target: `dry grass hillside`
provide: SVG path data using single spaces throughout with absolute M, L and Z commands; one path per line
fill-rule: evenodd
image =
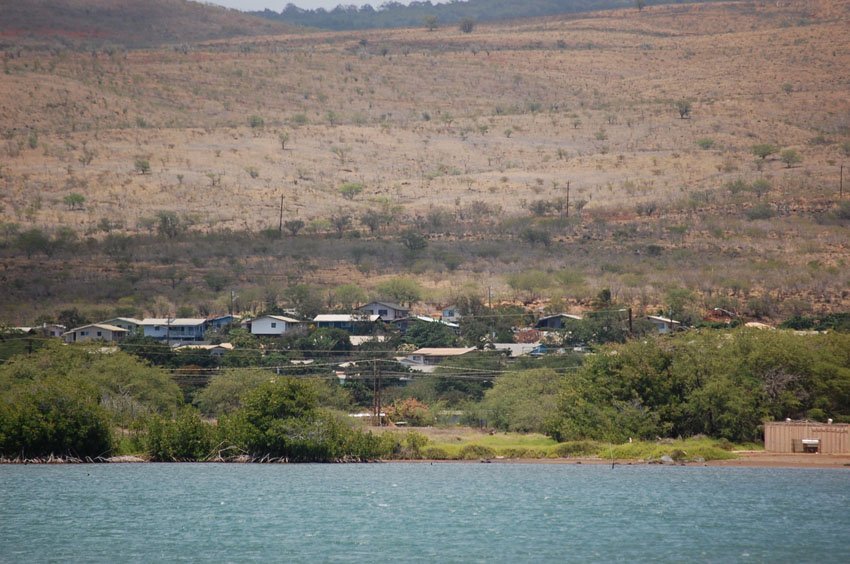
M 9 322 L 69 304 L 104 307 L 122 300 L 148 312 L 155 302 L 220 310 L 224 289 L 203 280 L 216 271 L 255 304 L 297 282 L 328 288 L 352 280 L 368 289 L 390 276 L 416 276 L 434 302 L 449 302 L 460 292 L 481 292 L 490 285 L 500 298 L 554 298 L 560 307 L 579 307 L 606 286 L 621 301 L 667 310 L 675 296 L 686 296 L 691 308 L 730 306 L 760 318 L 848 308 L 850 208 L 838 202 L 840 164 L 850 162 L 849 2 L 803 2 L 742 2 L 665 6 L 481 26 L 466 34 L 454 28 L 278 35 L 194 43 L 188 48 L 96 51 L 6 49 L 0 91 L 0 220 L 5 232 L 2 308 Z M 33 227 L 57 237 L 64 226 L 79 236 L 73 251 L 24 254 L 16 236 Z M 157 213 L 173 210 L 189 232 L 170 238 L 157 235 Z M 552 278 L 528 290 L 509 276 L 534 268 Z M 275 239 L 282 198 L 285 221 L 304 221 L 298 236 Z M 118 258 L 101 243 L 132 235 L 136 250 Z M 427 238 L 426 248 L 405 248 L 398 236 L 411 226 Z M 374 230 L 360 220 L 371 211 L 386 217 Z M 775 150 L 763 158 L 753 154 L 755 145 L 772 145 Z
M 286 32 L 291 30 L 286 25 L 247 15 L 237 11 L 189 0 L 0 0 L 0 45 L 10 49 L 20 45 L 40 46 L 71 46 L 82 45 L 149 46 L 167 43 L 182 43 L 212 39 Z

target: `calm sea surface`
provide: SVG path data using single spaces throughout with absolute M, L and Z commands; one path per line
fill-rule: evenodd
M 0 466 L 0 560 L 7 562 L 86 561 L 433 561 L 555 562 L 570 561 L 850 562 L 850 470 L 810 470 L 683 467 L 495 464 L 391 464 L 359 465 L 150 464 L 58 466 Z

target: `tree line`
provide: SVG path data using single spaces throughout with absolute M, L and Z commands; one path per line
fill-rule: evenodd
M 341 4 L 331 10 L 320 8 L 311 10 L 300 8 L 290 3 L 279 13 L 267 9 L 250 13 L 266 18 L 302 26 L 336 30 L 350 30 L 376 28 L 412 27 L 424 25 L 431 28 L 444 24 L 456 24 L 465 20 L 483 22 L 547 16 L 559 14 L 631 7 L 642 7 L 648 3 L 664 3 L 627 0 L 472 0 L 443 3 L 434 3 L 426 1 L 412 1 L 407 5 L 393 1 L 383 3 L 377 9 L 368 4 L 361 6 Z

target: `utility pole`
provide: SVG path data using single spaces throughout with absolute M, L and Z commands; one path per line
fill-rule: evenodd
M 488 309 L 492 309 L 492 287 L 488 286 Z
M 569 208 L 570 202 L 569 204 L 570 196 L 570 182 L 568 179 L 566 189 L 566 217 L 569 218 Z
M 382 426 L 382 422 L 381 413 L 382 409 L 381 386 L 381 372 L 377 365 L 377 360 L 372 360 L 373 386 L 373 426 Z
M 280 204 L 279 221 L 279 233 L 282 234 L 283 226 L 283 220 L 284 200 L 284 196 L 285 195 L 281 194 Z
M 234 306 L 235 292 L 232 288 L 230 291 L 230 297 L 229 314 L 232 316 L 234 312 Z
M 839 199 L 843 199 L 843 174 L 844 164 L 840 165 L 840 184 Z
M 629 307 L 628 310 L 628 320 L 629 330 L 630 334 L 633 334 L 633 312 L 631 307 Z

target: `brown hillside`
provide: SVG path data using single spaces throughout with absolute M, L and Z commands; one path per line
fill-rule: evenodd
M 186 51 L 155 48 L 125 52 L 7 49 L 0 84 L 0 223 L 0 310 L 10 318 L 68 303 L 111 305 L 122 299 L 149 311 L 153 304 L 221 305 L 225 287 L 235 286 L 243 300 L 260 303 L 298 282 L 326 288 L 349 280 L 371 290 L 384 279 L 401 274 L 417 278 L 435 299 L 449 301 L 462 290 L 502 298 L 545 298 L 586 303 L 602 288 L 610 288 L 616 299 L 653 310 L 685 295 L 694 308 L 724 307 L 766 317 L 850 308 L 850 203 L 838 201 L 841 164 L 850 165 L 849 1 L 740 2 L 663 6 L 481 26 L 468 35 L 452 28 L 281 35 L 208 41 Z M 39 228 L 54 238 L 77 236 L 75 246 L 27 253 L 20 233 Z M 165 211 L 177 213 L 187 232 L 166 241 L 158 234 L 157 218 Z M 551 285 L 524 290 L 512 274 L 543 270 Z M 277 238 L 282 197 L 285 221 L 304 221 L 300 235 Z M 400 236 L 410 227 L 423 234 L 428 246 L 410 250 Z M 752 151 L 761 143 L 776 147 L 762 159 Z M 368 213 L 380 213 L 385 222 L 368 226 Z M 850 170 L 844 166 L 844 199 L 850 189 Z M 691 111 L 681 117 L 676 104 L 687 100 Z M 350 183 L 363 185 L 358 193 L 340 191 Z M 227 280 L 226 285 L 207 281 L 211 272 Z
M 220 7 L 183 0 L 0 0 L 0 44 L 11 45 L 48 43 L 65 44 L 113 44 L 133 47 L 157 45 L 164 43 L 180 43 L 241 36 L 252 36 L 285 32 L 291 28 L 285 25 Z

